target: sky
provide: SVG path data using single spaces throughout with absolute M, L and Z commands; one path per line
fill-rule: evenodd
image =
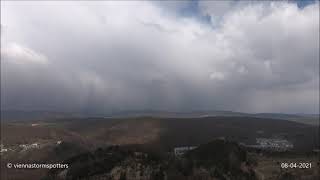
M 28 110 L 44 110 L 70 112 L 101 113 L 130 110 L 144 110 L 148 109 L 172 111 L 213 110 L 227 110 L 253 113 L 262 112 L 297 113 L 319 113 L 319 2 L 315 1 L 165 1 L 31 1 L 1 1 L 1 109 Z

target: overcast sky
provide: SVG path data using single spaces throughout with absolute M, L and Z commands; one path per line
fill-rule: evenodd
M 46 110 L 101 113 L 119 110 L 139 110 L 148 109 L 177 111 L 200 110 L 227 110 L 247 112 L 319 113 L 319 3 L 274 2 L 216 1 L 169 1 L 163 2 L 133 1 L 125 2 L 99 1 L 87 2 L 83 1 L 25 2 L 1 1 L 1 109 Z

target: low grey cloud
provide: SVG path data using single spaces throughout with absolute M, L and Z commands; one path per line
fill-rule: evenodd
M 80 112 L 109 112 L 115 110 L 156 109 L 160 110 L 183 111 L 202 109 L 228 110 L 254 112 L 317 113 L 319 108 L 319 3 L 311 4 L 303 8 L 298 8 L 296 4 L 285 2 L 256 3 L 221 2 L 217 4 L 204 1 L 196 5 L 200 15 L 207 15 L 211 17 L 211 22 L 205 23 L 191 16 L 178 15 L 179 11 L 188 5 L 177 2 L 173 3 L 125 1 L 118 2 L 106 1 L 84 2 L 79 1 L 67 2 L 6 2 L 1 2 L 1 109 L 43 109 Z

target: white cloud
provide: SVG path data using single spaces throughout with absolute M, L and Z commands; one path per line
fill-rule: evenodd
M 7 60 L 11 63 L 20 64 L 25 64 L 29 63 L 36 64 L 41 64 L 43 65 L 48 63 L 48 61 L 47 57 L 41 54 L 36 52 L 33 50 L 26 47 L 24 47 L 16 43 L 10 43 L 1 48 L 1 56 L 3 60 Z
M 211 73 L 209 77 L 210 77 L 210 79 L 216 80 L 220 81 L 225 79 L 225 74 L 224 74 L 220 72 L 214 72 L 212 73 Z
M 4 103 L 13 107 L 17 104 L 27 104 L 32 102 L 27 97 L 33 98 L 42 95 L 43 102 L 28 104 L 36 108 L 54 102 L 55 106 L 63 108 L 64 101 L 68 101 L 68 108 L 78 110 L 90 107 L 105 111 L 112 109 L 150 109 L 154 108 L 191 109 L 197 107 L 249 111 L 282 109 L 287 112 L 301 111 L 306 112 L 313 112 L 320 102 L 310 99 L 318 89 L 317 84 L 313 86 L 303 86 L 307 84 L 314 84 L 319 77 L 319 4 L 312 4 L 300 10 L 294 3 L 280 2 L 266 3 L 218 2 L 200 1 L 200 10 L 214 19 L 213 26 L 199 22 L 196 18 L 179 16 L 170 12 L 181 8 L 178 2 L 177 7 L 169 8 L 170 4 L 164 5 L 146 1 L 123 1 L 119 2 L 109 1 L 81 2 L 6 2 L 1 2 L 1 22 L 4 27 L 1 56 L 9 57 L 7 63 L 13 59 L 16 64 L 23 63 L 25 68 L 21 69 L 13 64 L 2 67 L 3 80 L 6 99 Z M 49 96 L 42 82 L 47 78 L 55 82 L 55 95 Z M 280 100 L 257 109 L 255 104 L 261 104 L 261 95 Z M 286 101 L 295 95 L 304 100 L 304 106 L 297 105 L 298 101 L 287 103 L 279 103 L 281 99 Z M 13 84 L 21 81 L 28 82 L 39 89 L 37 93 L 28 90 L 20 83 Z M 42 70 L 35 71 L 30 64 L 49 64 Z M 31 78 L 39 76 L 41 71 L 43 78 L 35 80 Z M 12 89 L 21 89 L 21 91 L 12 91 Z M 11 41 L 17 44 L 9 45 Z M 284 90 L 291 91 L 286 94 Z
M 244 74 L 248 73 L 248 71 L 245 66 L 240 66 L 239 68 L 238 66 L 238 71 L 240 74 Z

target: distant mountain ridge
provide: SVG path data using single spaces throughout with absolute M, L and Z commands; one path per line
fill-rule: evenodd
M 64 112 L 52 111 L 34 110 L 34 111 L 14 110 L 1 110 L 1 120 L 6 121 L 20 121 L 37 120 L 54 119 L 72 117 L 82 117 L 80 114 Z
M 297 114 L 275 113 L 247 113 L 230 111 L 216 110 L 197 110 L 180 112 L 176 111 L 145 110 L 118 111 L 111 112 L 105 113 L 73 113 L 69 112 L 49 111 L 38 110 L 38 111 L 7 110 L 6 110 L 1 110 L 1 120 L 8 121 L 19 120 L 17 121 L 26 120 L 42 120 L 50 118 L 51 119 L 67 118 L 74 117 L 80 118 L 91 117 L 119 118 L 132 117 L 139 117 L 148 116 L 152 117 L 173 118 L 186 118 L 209 117 L 221 116 L 226 117 L 246 117 L 267 118 L 276 119 L 289 120 L 302 123 L 315 125 L 319 125 L 319 114 Z

